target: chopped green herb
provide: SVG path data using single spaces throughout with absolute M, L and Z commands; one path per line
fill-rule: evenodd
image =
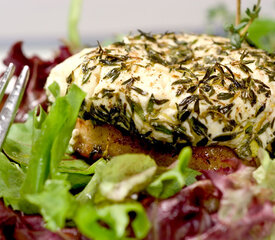
M 218 99 L 221 100 L 227 100 L 235 96 L 235 94 L 233 93 L 221 92 L 223 93 L 219 93 L 217 96 Z
M 214 138 L 213 137 L 213 141 L 222 142 L 233 140 L 235 137 L 236 139 L 237 133 L 232 133 L 234 134 L 224 134 L 217 136 Z
M 119 76 L 121 72 L 121 68 L 114 68 L 108 72 L 103 78 L 104 79 L 111 79 L 112 82 L 116 80 Z

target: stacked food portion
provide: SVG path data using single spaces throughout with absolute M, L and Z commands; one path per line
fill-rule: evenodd
M 29 115 L 27 122 L 13 125 L 3 148 L 5 154 L 0 154 L 0 173 L 5 177 L 0 177 L 0 195 L 6 206 L 11 206 L 15 212 L 1 204 L 0 223 L 0 236 L 18 239 L 32 239 L 36 236 L 57 239 L 149 239 L 268 239 L 274 237 L 275 207 L 275 162 L 269 157 L 273 152 L 275 125 L 274 99 L 275 83 L 275 57 L 245 43 L 238 49 L 233 48 L 228 39 L 215 36 L 167 33 L 153 35 L 140 31 L 139 35 L 127 37 L 122 41 L 103 47 L 99 44 L 94 48 L 85 49 L 56 66 L 50 72 L 45 87 L 50 104 L 48 113 L 37 109 Z M 40 226 L 33 224 L 35 217 Z M 44 219 L 32 214 L 41 214 Z

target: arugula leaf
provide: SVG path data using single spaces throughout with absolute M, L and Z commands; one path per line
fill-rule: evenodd
M 23 182 L 25 178 L 25 174 L 20 167 L 16 164 L 9 161 L 6 156 L 2 153 L 0 153 L 0 198 L 4 198 L 5 205 L 11 205 L 13 209 L 18 210 L 20 209 L 19 204 L 19 203 L 21 199 L 20 189 Z
M 25 181 L 22 187 L 22 194 L 31 194 L 41 192 L 43 188 L 45 181 L 49 178 L 57 177 L 58 172 L 57 167 L 66 150 L 77 116 L 81 104 L 85 96 L 83 91 L 75 85 L 72 85 L 67 95 L 63 97 L 59 97 L 53 105 L 50 112 L 45 120 L 42 124 L 41 131 L 35 142 L 32 144 L 31 156 L 27 174 Z
M 28 201 L 38 206 L 40 210 L 40 212 L 44 219 L 46 223 L 46 227 L 52 231 L 56 231 L 64 227 L 66 218 L 72 218 L 73 215 L 76 208 L 76 203 L 73 197 L 69 192 L 70 188 L 70 184 L 66 181 L 62 180 L 47 180 L 44 187 L 44 189 L 41 193 L 27 195 L 25 196 Z
M 136 238 L 143 239 L 147 234 L 150 228 L 150 223 L 148 219 L 145 211 L 140 203 L 136 202 L 127 202 L 129 203 L 118 204 L 114 204 L 100 208 L 96 208 L 92 205 L 86 204 L 80 207 L 77 212 L 75 219 L 77 226 L 83 234 L 90 238 L 97 240 L 121 239 L 127 237 L 127 226 L 131 225 Z M 129 213 L 134 213 L 135 217 L 134 220 L 130 221 Z M 104 225 L 107 226 L 109 227 L 104 227 Z
M 79 198 L 84 202 L 87 197 L 87 193 L 91 199 L 97 192 L 97 196 L 95 197 L 95 201 L 99 201 L 99 199 L 104 198 L 113 201 L 121 201 L 134 192 L 138 192 L 146 187 L 150 182 L 156 171 L 157 166 L 154 160 L 149 156 L 142 154 L 126 154 L 114 157 L 108 162 L 108 163 L 95 169 L 95 174 L 85 190 L 80 194 Z
M 190 147 L 186 147 L 180 152 L 177 165 L 174 168 L 163 173 L 154 180 L 146 189 L 149 194 L 155 197 L 164 199 L 170 197 L 174 195 L 181 190 L 184 185 L 190 185 L 196 181 L 196 176 L 200 174 L 200 173 L 187 167 L 192 155 L 192 151 Z

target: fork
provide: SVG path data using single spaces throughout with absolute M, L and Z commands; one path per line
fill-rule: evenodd
M 16 81 L 12 91 L 6 100 L 0 113 L 0 152 L 4 141 L 8 131 L 11 124 L 14 120 L 16 113 L 22 99 L 24 91 L 25 91 L 26 85 L 29 78 L 30 71 L 28 66 L 24 66 L 24 67 Z M 15 69 L 14 63 L 10 63 L 2 78 L 0 80 L 0 104 L 2 100 L 9 81 L 12 77 L 14 73 Z

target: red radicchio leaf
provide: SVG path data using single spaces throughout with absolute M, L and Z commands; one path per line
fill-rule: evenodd
M 272 227 L 275 221 L 275 217 L 273 213 L 273 205 L 269 202 L 265 202 L 264 204 L 260 203 L 254 202 L 250 207 L 248 212 L 245 217 L 238 221 L 231 224 L 225 224 L 216 218 L 216 223 L 215 221 L 214 227 L 210 228 L 204 233 L 198 236 L 190 237 L 185 240 L 198 240 L 196 239 L 205 240 L 209 240 L 207 239 L 216 240 L 224 239 L 231 240 L 254 240 L 265 239 L 270 233 Z M 211 217 L 214 221 L 215 216 Z
M 76 228 L 65 228 L 55 233 L 50 231 L 44 227 L 43 217 L 36 215 L 25 215 L 22 213 L 14 211 L 9 208 L 4 206 L 3 202 L 0 199 L 0 239 L 6 240 L 10 239 L 21 240 L 35 240 L 33 239 L 46 240 L 50 239 L 53 240 L 88 240 L 87 238 L 80 234 Z
M 199 233 L 203 233 L 214 225 L 211 214 L 216 212 L 218 208 L 218 203 L 221 196 L 219 192 L 217 191 L 209 180 L 201 180 L 188 187 L 184 188 L 178 194 L 171 198 L 160 201 L 152 201 L 149 205 L 145 205 L 149 217 L 152 222 L 152 228 L 147 238 L 148 240 L 155 239 L 170 240 L 175 239 L 184 239 L 184 237 L 197 235 Z
M 22 50 L 22 41 L 15 43 L 11 48 L 7 56 L 4 60 L 4 64 L 8 66 L 11 62 L 15 64 L 16 69 L 15 74 L 17 76 L 19 75 L 24 65 L 28 65 L 30 68 L 30 78 L 26 88 L 26 91 L 24 95 L 16 117 L 16 121 L 22 121 L 26 120 L 27 113 L 40 103 L 46 109 L 46 95 L 43 87 L 50 72 L 53 67 L 67 58 L 72 55 L 68 47 L 66 46 L 61 46 L 57 55 L 53 59 L 49 60 L 43 60 L 37 56 L 33 56 L 29 58 L 25 56 Z
M 253 168 L 238 163 L 232 165 L 230 171 L 223 169 L 217 171 L 211 170 L 207 171 L 203 171 L 197 182 L 183 189 L 176 195 L 168 199 L 158 201 L 152 197 L 143 199 L 142 203 L 145 208 L 152 223 L 152 228 L 146 239 L 149 240 L 157 239 L 168 240 L 181 240 L 179 239 L 193 240 L 197 239 L 204 240 L 217 240 L 221 239 L 234 240 L 242 239 L 254 240 L 263 239 L 271 233 L 272 227 L 275 222 L 275 216 L 273 212 L 274 203 L 269 202 L 264 190 L 259 192 L 252 177 Z M 237 219 L 231 219 L 229 214 L 224 220 L 218 216 L 223 205 L 228 203 L 228 197 L 232 193 L 236 194 L 238 200 L 241 204 L 234 207 L 242 206 L 245 196 L 243 195 L 237 195 L 247 191 L 252 191 L 246 205 L 247 211 Z M 236 163 L 235 159 L 232 163 Z

